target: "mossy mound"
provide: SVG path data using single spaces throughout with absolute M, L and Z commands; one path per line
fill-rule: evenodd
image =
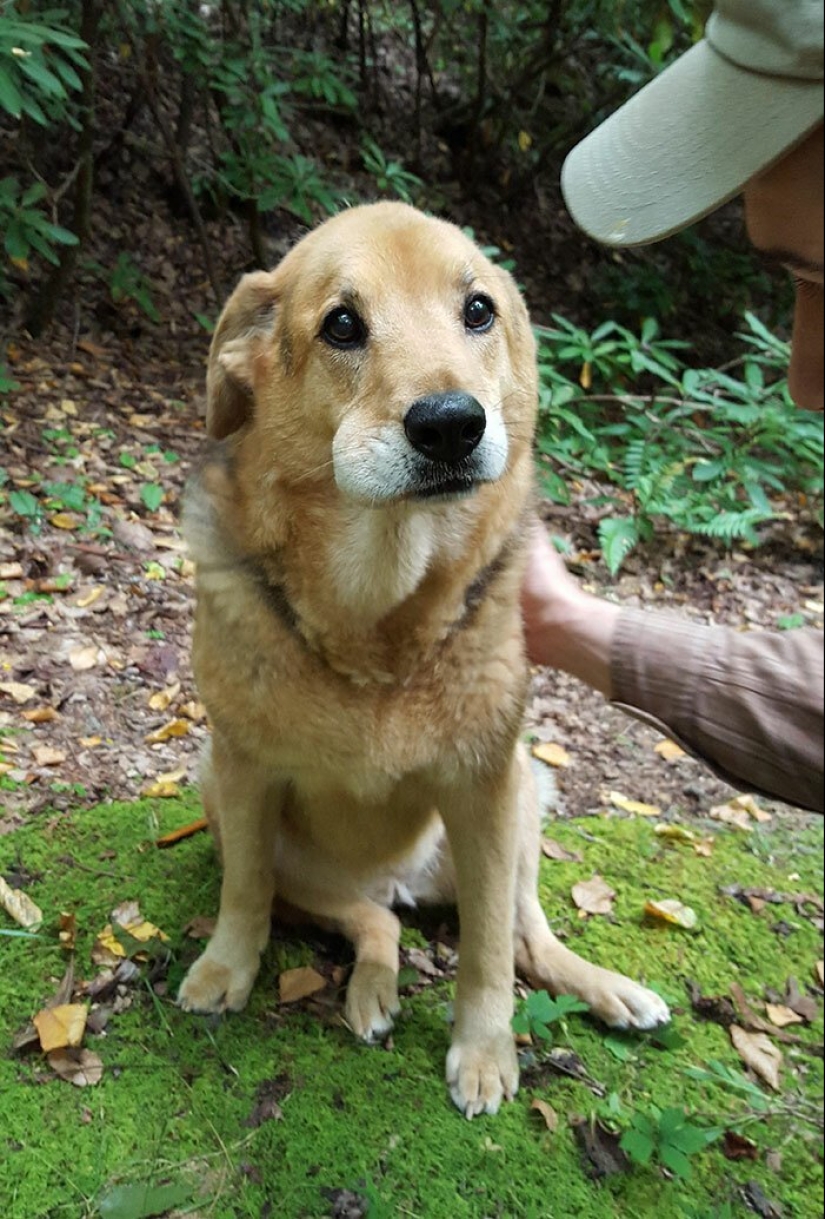
M 748 1215 L 741 1188 L 752 1181 L 789 1216 L 805 1219 L 821 1214 L 822 1167 L 810 1105 L 822 1103 L 822 1060 L 796 1046 L 784 1044 L 783 1089 L 770 1099 L 775 1115 L 745 1124 L 758 1158 L 730 1161 L 717 1142 L 693 1158 L 689 1180 L 669 1179 L 655 1164 L 592 1180 L 568 1121 L 571 1114 L 607 1116 L 611 1103 L 624 1122 L 635 1112 L 681 1106 L 701 1125 L 744 1116 L 748 1101 L 735 1091 L 694 1081 L 684 1071 L 716 1059 L 745 1075 L 725 1029 L 692 1013 L 683 980 L 693 979 L 705 995 L 722 995 L 737 981 L 756 1008 L 767 987 L 782 993 L 790 974 L 806 989 L 821 953 L 821 934 L 806 907 L 767 902 L 760 911 L 720 891 L 733 885 L 789 893 L 821 893 L 822 825 L 784 817 L 750 835 L 722 829 L 708 858 L 656 836 L 649 820 L 598 818 L 557 823 L 550 832 L 585 862 L 542 864 L 543 900 L 554 928 L 582 953 L 659 986 L 677 1006 L 675 1026 L 685 1042 L 668 1051 L 645 1041 L 615 1038 L 577 1015 L 555 1031 L 557 1043 L 575 1050 L 595 1086 L 551 1072 L 540 1052 L 526 1050 L 522 1092 L 496 1117 L 465 1121 L 452 1109 L 443 1082 L 451 992 L 449 980 L 413 987 L 388 1048 L 357 1045 L 338 1019 L 334 998 L 307 1008 L 278 1006 L 276 975 L 284 967 L 348 959 L 341 942 L 286 931 L 271 945 L 248 1011 L 219 1021 L 196 1019 L 177 1010 L 170 996 L 200 947 L 183 930 L 193 917 L 216 912 L 219 878 L 210 840 L 204 834 L 161 852 L 154 838 L 199 814 L 194 799 L 105 806 L 33 825 L 0 839 L 0 872 L 23 879 L 46 919 L 36 940 L 0 934 L 0 1018 L 6 1043 L 54 993 L 68 963 L 56 931 L 61 910 L 77 915 L 76 977 L 94 977 L 89 949 L 115 906 L 130 898 L 168 935 L 173 961 L 159 994 L 152 990 L 148 964 L 127 1008 L 111 1017 L 103 1036 L 85 1038 L 106 1066 L 98 1086 L 79 1089 L 54 1077 L 41 1053 L 7 1054 L 0 1061 L 0 1192 L 6 1219 L 117 1214 L 115 1186 L 177 1183 L 188 1200 L 175 1214 L 293 1218 L 359 1212 L 373 1216 L 416 1216 L 425 1219 L 670 1217 Z M 618 891 L 613 918 L 580 919 L 570 899 L 570 885 L 598 871 Z M 645 900 L 678 897 L 696 910 L 700 926 L 693 933 L 642 919 Z M 554 1134 L 529 1107 L 535 1097 L 551 1104 L 561 1120 Z M 823 1040 L 821 1003 L 818 1020 L 799 1033 L 808 1044 Z M 417 919 L 404 941 L 424 943 Z

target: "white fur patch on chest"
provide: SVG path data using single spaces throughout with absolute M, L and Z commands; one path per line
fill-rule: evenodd
M 329 552 L 329 561 L 336 597 L 349 611 L 377 621 L 414 592 L 425 575 L 435 549 L 436 533 L 432 516 L 424 511 L 390 515 L 383 511 L 366 509 L 361 506 L 343 510 L 347 517 L 346 525 Z

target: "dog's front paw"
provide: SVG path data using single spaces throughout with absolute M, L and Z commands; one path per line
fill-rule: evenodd
M 236 960 L 228 963 L 218 952 L 211 952 L 208 948 L 190 969 L 178 992 L 178 1003 L 186 1011 L 202 1013 L 214 1013 L 226 1010 L 239 1011 L 246 1005 L 259 968 L 259 958 L 257 953 L 253 960 Z
M 654 992 L 622 975 L 606 969 L 596 968 L 587 993 L 583 996 L 590 1005 L 592 1014 L 610 1026 L 618 1029 L 643 1031 L 653 1029 L 669 1022 L 672 1017 L 667 1004 Z
M 383 1038 L 393 1027 L 393 1018 L 400 1010 L 397 987 L 397 972 L 388 966 L 373 962 L 359 962 L 355 967 L 348 986 L 345 1007 L 345 1016 L 347 1023 L 356 1036 L 368 1042 Z
M 446 1064 L 446 1078 L 453 1101 L 468 1119 L 483 1113 L 496 1114 L 503 1100 L 512 1100 L 518 1089 L 518 1064 L 513 1036 L 508 1032 L 476 1042 L 454 1042 L 449 1051 Z

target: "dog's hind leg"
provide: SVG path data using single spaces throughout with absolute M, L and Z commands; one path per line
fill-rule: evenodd
M 588 1004 L 593 1015 L 613 1027 L 625 1029 L 650 1029 L 667 1022 L 670 1016 L 667 1006 L 658 995 L 623 975 L 589 963 L 559 942 L 550 929 L 538 899 L 538 879 L 540 847 L 540 819 L 533 775 L 525 750 L 520 750 L 522 775 L 519 805 L 519 846 L 515 920 L 515 959 L 517 971 L 538 989 L 545 989 L 554 994 L 573 994 Z

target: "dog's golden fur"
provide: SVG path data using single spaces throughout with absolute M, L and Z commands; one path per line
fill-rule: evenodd
M 531 490 L 531 447 L 537 396 L 534 346 L 527 313 L 514 283 L 457 229 L 403 205 L 386 203 L 344 212 L 301 241 L 273 272 L 245 276 L 223 311 L 212 345 L 208 376 L 208 429 L 219 443 L 189 492 L 186 527 L 199 572 L 193 664 L 215 731 L 203 775 L 204 807 L 221 846 L 224 870 L 217 931 L 180 988 L 182 1006 L 199 1012 L 241 1008 L 248 998 L 269 933 L 274 895 L 352 939 L 356 959 L 346 998 L 346 1019 L 367 1040 L 387 1032 L 397 1009 L 398 925 L 393 903 L 458 898 L 462 934 L 453 1038 L 446 1069 L 452 1097 L 464 1113 L 493 1112 L 518 1086 L 511 1025 L 513 962 L 537 985 L 582 996 L 600 1018 L 621 1027 L 649 1027 L 668 1018 L 661 1000 L 632 981 L 582 961 L 552 937 L 536 896 L 539 820 L 529 765 L 518 741 L 527 675 L 518 603 Z M 449 392 L 469 395 L 485 409 L 487 424 L 464 495 L 438 491 L 429 463 L 411 450 L 403 422 L 412 403 Z M 356 342 L 330 342 L 327 321 L 338 310 L 363 323 Z M 491 325 L 473 329 L 465 319 L 468 298 L 480 296 L 494 307 Z

